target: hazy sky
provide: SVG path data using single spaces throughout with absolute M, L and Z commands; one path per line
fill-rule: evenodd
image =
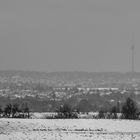
M 130 71 L 131 65 L 131 54 L 130 50 L 133 38 L 132 36 L 135 36 L 135 45 L 136 63 L 135 67 L 136 71 L 140 71 L 140 30 L 140 0 L 1 0 L 0 3 L 0 70 L 26 70 L 49 71 L 124 71 Z

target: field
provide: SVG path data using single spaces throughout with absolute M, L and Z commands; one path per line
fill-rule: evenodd
M 68 119 L 62 120 L 52 119 L 2 119 L 4 118 L 0 119 L 0 140 L 140 140 L 140 121 L 119 120 L 104 120 L 84 119 Z

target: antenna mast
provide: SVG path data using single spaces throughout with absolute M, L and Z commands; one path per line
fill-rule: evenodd
M 135 71 L 135 47 L 134 43 L 135 45 L 134 38 L 134 34 L 132 34 L 132 44 L 131 48 L 132 54 L 132 61 L 131 59 L 132 63 L 131 61 L 132 65 L 131 64 L 132 68 L 131 66 L 131 72 L 134 73 Z
M 133 43 L 131 47 L 132 53 L 132 73 L 136 72 L 135 71 L 135 67 L 134 69 L 135 61 L 134 63 L 135 60 L 135 56 L 134 55 L 135 47 Z

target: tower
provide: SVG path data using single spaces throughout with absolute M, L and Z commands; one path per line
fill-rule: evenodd
M 135 57 L 134 52 L 135 54 L 135 47 L 133 43 L 131 47 L 132 55 L 132 61 L 131 59 L 132 63 L 131 67 L 132 66 L 131 72 L 134 73 L 135 71 Z
M 132 44 L 131 49 L 131 72 L 134 73 L 135 71 L 135 35 L 133 31 L 132 33 L 131 36 L 132 34 L 131 39 L 132 39 L 131 42 L 132 43 L 131 46 Z

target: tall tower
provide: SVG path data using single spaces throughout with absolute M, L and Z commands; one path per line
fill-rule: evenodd
M 132 55 L 132 61 L 131 59 L 132 63 L 132 68 L 131 72 L 134 73 L 135 71 L 135 47 L 133 43 L 131 47 Z
M 132 34 L 131 39 L 132 39 L 131 42 L 132 43 L 131 46 L 132 44 L 131 49 L 131 72 L 134 73 L 135 71 L 135 35 L 133 31 L 132 33 L 131 36 Z

